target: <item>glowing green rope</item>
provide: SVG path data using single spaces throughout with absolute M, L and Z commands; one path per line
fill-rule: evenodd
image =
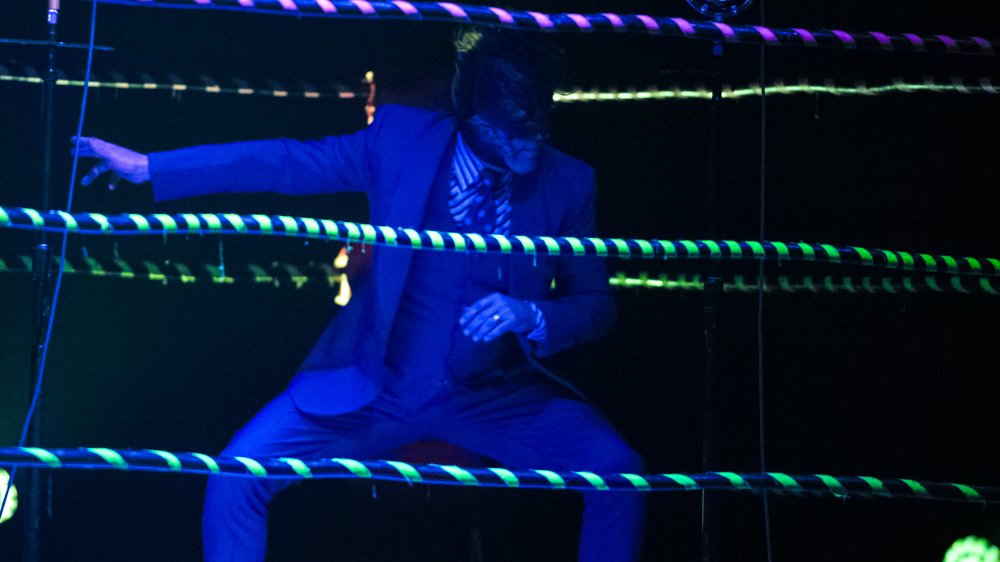
M 105 216 L 93 213 L 68 214 L 60 211 L 40 212 L 34 209 L 0 207 L 0 227 L 91 234 L 143 235 L 180 234 L 256 234 L 323 239 L 405 248 L 503 254 L 579 257 L 583 256 L 640 259 L 756 260 L 766 259 L 874 266 L 900 270 L 963 275 L 1000 277 L 1000 258 L 957 257 L 824 244 L 742 241 L 676 240 L 601 238 L 501 236 L 429 231 L 299 217 L 202 213 Z
M 115 450 L 103 448 L 53 449 L 7 447 L 0 449 L 0 464 L 55 469 L 109 469 L 127 471 L 209 474 L 237 477 L 299 479 L 374 479 L 433 485 L 504 488 L 537 488 L 554 490 L 641 492 L 688 491 L 711 489 L 735 491 L 779 491 L 787 493 L 816 495 L 840 499 L 855 497 L 907 498 L 984 504 L 1000 502 L 1000 488 L 944 482 L 918 481 L 900 478 L 878 478 L 863 476 L 832 476 L 824 474 L 792 475 L 778 472 L 758 473 L 715 472 L 695 474 L 658 473 L 642 474 L 625 473 L 599 474 L 586 471 L 514 470 L 502 468 L 465 468 L 452 465 L 412 464 L 399 461 L 365 461 L 339 458 L 308 460 L 291 458 L 259 459 L 244 457 L 214 457 L 198 453 L 182 453 L 153 450 Z

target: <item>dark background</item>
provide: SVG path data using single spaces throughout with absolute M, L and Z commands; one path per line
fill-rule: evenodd
M 998 485 L 997 298 L 954 294 L 884 295 L 770 294 L 764 307 L 767 468 L 792 473 L 859 474 Z M 95 446 L 217 452 L 244 421 L 283 387 L 337 305 L 324 287 L 224 286 L 68 276 L 60 300 L 43 404 L 46 447 Z M 925 93 L 873 97 L 769 96 L 766 238 L 976 256 L 998 255 L 1000 105 L 997 96 Z M 719 205 L 705 204 L 709 103 L 702 101 L 560 104 L 554 112 L 552 144 L 595 165 L 599 178 L 599 227 L 609 237 L 757 239 L 760 104 L 751 97 L 723 104 Z M 358 85 L 365 70 L 375 69 L 382 100 L 429 104 L 450 71 L 449 27 L 437 24 L 331 21 L 252 15 L 100 6 L 96 41 L 118 50 L 96 55 L 95 69 L 168 73 Z M 272 560 L 472 560 L 472 532 L 481 535 L 484 560 L 573 560 L 580 503 L 572 494 L 378 486 L 376 501 L 367 483 L 324 482 L 295 487 L 277 499 L 271 517 Z M 611 335 L 554 361 L 575 378 L 656 472 L 700 472 L 702 401 L 702 296 L 698 293 L 619 290 L 620 322 Z M 51 517 L 45 521 L 44 560 L 189 560 L 198 559 L 202 477 L 60 471 L 52 474 Z M 312 137 L 363 127 L 362 101 L 282 99 L 186 93 L 92 90 L 85 132 L 146 152 L 199 143 L 279 136 Z M 998 509 L 913 501 L 774 497 L 771 506 L 775 560 L 940 560 L 951 541 L 975 533 L 1000 543 Z M 564 86 L 604 88 L 708 82 L 709 44 L 662 38 L 593 35 L 556 37 L 567 53 Z M 963 1 L 804 2 L 769 0 L 768 25 L 998 36 L 1000 10 L 994 3 Z M 757 471 L 756 302 L 752 295 L 725 294 L 721 323 L 720 470 Z M 767 77 L 861 79 L 1000 76 L 997 59 L 781 48 L 767 51 Z M 204 211 L 261 212 L 364 221 L 364 201 L 356 197 L 209 197 L 154 206 L 148 188 L 122 185 L 117 192 L 78 188 L 73 210 L 108 213 Z M 40 207 L 40 85 L 1 83 L 0 88 L 0 205 Z M 15 445 L 27 402 L 31 283 L 26 273 L 2 273 L 0 285 L 0 444 Z M 696 560 L 699 554 L 699 495 L 661 494 L 651 497 L 646 560 Z M 74 238 L 67 252 L 110 258 L 215 262 L 219 241 L 214 237 Z M 762 508 L 759 496 L 730 495 L 721 506 L 721 560 L 764 560 Z M 330 261 L 340 244 L 231 236 L 224 241 L 227 263 Z M 64 204 L 70 165 L 67 150 L 79 110 L 80 88 L 57 88 L 54 208 Z M 697 15 L 681 0 L 521 4 L 546 11 L 635 11 L 693 18 Z M 44 39 L 44 2 L 0 6 L 0 37 Z M 727 46 L 726 80 L 747 83 L 759 73 L 757 47 Z M 85 42 L 89 5 L 67 1 L 62 13 L 61 39 Z M 0 559 L 18 560 L 22 514 L 0 528 Z M 45 67 L 42 50 L 0 44 L 0 62 Z M 29 254 L 34 234 L 0 230 L 0 253 Z M 697 265 L 611 262 L 611 271 L 697 271 Z M 60 52 L 58 65 L 72 75 L 83 69 L 83 52 Z M 757 22 L 757 5 L 737 23 Z

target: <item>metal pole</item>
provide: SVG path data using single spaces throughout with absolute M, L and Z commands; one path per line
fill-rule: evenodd
M 703 296 L 704 336 L 703 423 L 702 470 L 706 472 L 716 470 L 716 440 L 719 410 L 715 407 L 719 396 L 717 367 L 718 347 L 718 323 L 723 285 L 716 262 L 709 262 Z M 714 41 L 712 47 L 712 96 L 709 118 L 708 182 L 706 200 L 708 237 L 718 238 L 718 206 L 720 117 L 723 45 L 722 41 Z M 718 491 L 702 491 L 702 518 L 701 533 L 703 562 L 719 561 L 718 518 L 716 514 L 718 504 Z
M 30 369 L 30 388 L 33 393 L 38 382 L 44 339 L 49 312 L 49 283 L 52 254 L 46 233 L 41 231 L 33 253 L 32 275 L 33 285 L 32 345 Z M 55 62 L 59 8 L 59 0 L 49 0 L 47 16 L 48 30 L 48 65 L 43 85 L 42 130 L 43 134 L 42 209 L 49 209 L 52 188 L 51 167 L 52 169 L 54 93 L 56 79 Z M 23 562 L 38 562 L 40 555 L 42 510 L 43 500 L 42 482 L 43 478 L 41 471 L 33 469 L 28 471 L 25 533 L 22 554 Z M 30 425 L 28 444 L 37 446 L 42 444 L 41 392 Z

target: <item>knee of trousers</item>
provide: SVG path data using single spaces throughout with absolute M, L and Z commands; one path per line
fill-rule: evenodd
M 206 515 L 216 512 L 240 512 L 246 509 L 257 510 L 269 504 L 274 495 L 295 482 L 293 480 L 238 477 L 214 475 L 208 477 L 204 506 Z
M 216 508 L 227 510 L 243 504 L 256 505 L 266 505 L 275 494 L 292 484 L 294 480 L 215 475 L 209 475 L 207 482 L 205 504 L 206 511 Z M 244 456 L 251 457 L 260 456 L 255 454 L 252 444 L 241 442 L 240 438 L 242 431 L 238 431 L 219 456 L 225 457 Z

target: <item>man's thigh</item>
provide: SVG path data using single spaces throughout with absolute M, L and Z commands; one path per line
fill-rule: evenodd
M 589 403 L 571 396 L 553 383 L 546 381 L 488 391 L 459 393 L 449 405 L 447 419 L 438 428 L 437 437 L 495 459 L 508 466 L 522 468 L 547 468 L 561 470 L 586 470 L 600 472 L 638 471 L 643 469 L 642 460 L 605 418 Z
M 311 459 L 336 456 L 343 457 L 368 457 L 399 446 L 420 437 L 420 431 L 391 405 L 378 400 L 356 411 L 327 417 L 308 416 L 299 411 L 286 393 L 282 393 L 263 408 L 241 429 L 237 431 L 222 454 L 228 456 L 238 455 L 265 458 L 284 456 Z

